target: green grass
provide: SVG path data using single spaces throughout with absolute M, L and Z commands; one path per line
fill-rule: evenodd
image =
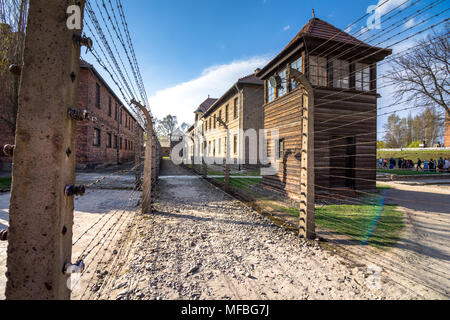
M 428 172 L 407 170 L 401 170 L 395 169 L 391 170 L 387 169 L 378 169 L 377 172 L 380 173 L 394 174 L 395 175 L 405 176 L 424 175 L 434 175 L 441 174 L 443 173 L 435 172 Z
M 395 205 L 384 205 L 378 220 L 378 215 L 381 209 L 380 205 L 370 204 L 363 204 L 359 205 L 331 205 L 316 208 L 316 222 L 319 226 L 336 231 L 364 244 L 370 245 L 384 249 L 394 246 L 399 239 L 400 233 L 404 227 L 403 214 L 399 211 Z
M 392 187 L 391 186 L 377 183 L 376 188 L 380 191 L 392 189 Z
M 441 156 L 443 159 L 450 158 L 450 150 L 435 151 L 425 150 L 423 151 L 378 151 L 377 156 L 378 160 L 381 157 L 385 159 L 394 158 L 396 159 L 401 158 L 415 161 L 416 163 L 419 158 L 422 160 L 439 159 Z
M 262 181 L 262 179 L 260 178 L 231 178 L 230 181 L 230 186 L 237 189 L 242 190 L 246 190 L 250 187 L 256 185 Z M 218 178 L 217 180 L 223 183 L 224 182 L 224 178 Z
M 0 189 L 6 189 L 11 187 L 12 179 L 10 178 L 0 178 Z

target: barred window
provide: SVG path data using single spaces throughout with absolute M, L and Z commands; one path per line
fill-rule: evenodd
M 356 63 L 355 80 L 355 88 L 356 90 L 365 91 L 370 91 L 370 66 L 366 64 L 358 63 Z
M 112 135 L 113 134 L 109 133 L 107 135 L 107 148 L 111 148 L 112 146 Z
M 270 81 L 267 81 L 267 100 L 268 102 L 272 102 L 275 98 L 275 89 L 270 83 Z
M 294 61 L 291 65 L 292 68 L 299 71 L 299 72 L 303 73 L 303 60 L 301 56 L 298 60 Z M 298 88 L 299 84 L 293 79 L 291 81 L 291 88 L 294 89 Z
M 309 77 L 312 84 L 312 85 L 319 86 L 326 86 L 327 84 L 327 60 L 325 57 L 311 56 L 309 58 Z
M 349 62 L 342 60 L 335 60 L 333 63 L 333 87 L 338 88 L 349 88 Z
M 279 75 L 281 79 L 282 82 L 280 88 L 278 88 L 277 92 L 277 96 L 280 97 L 286 94 L 287 92 L 287 71 L 285 68 Z
M 101 141 L 100 138 L 100 129 L 94 128 L 94 132 L 93 143 L 94 146 L 100 146 Z

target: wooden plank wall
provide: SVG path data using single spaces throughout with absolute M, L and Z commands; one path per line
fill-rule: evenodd
M 316 168 L 315 181 L 317 194 L 328 193 L 333 189 L 346 187 L 346 180 L 353 180 L 355 190 L 368 191 L 375 189 L 376 165 L 377 97 L 373 94 L 359 94 L 359 92 L 339 92 L 339 90 L 315 89 L 315 164 Z M 295 90 L 287 95 L 264 106 L 264 128 L 269 129 L 280 129 L 280 139 L 284 139 L 285 147 L 285 157 L 278 162 L 280 166 L 277 176 L 263 176 L 263 184 L 267 187 L 282 193 L 297 200 L 299 195 L 300 151 L 301 130 L 300 121 L 300 112 L 301 96 L 299 90 Z M 347 137 L 353 137 L 355 141 L 355 170 L 352 179 L 345 175 L 352 171 L 341 169 L 347 165 Z M 274 151 L 270 146 L 269 155 Z

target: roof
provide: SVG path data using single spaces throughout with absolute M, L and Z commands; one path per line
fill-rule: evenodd
M 207 98 L 202 104 L 200 104 L 199 108 L 194 112 L 197 112 L 204 113 L 209 110 L 209 109 L 218 99 L 211 98 Z
M 290 42 L 286 47 L 287 48 L 298 39 L 303 37 L 303 36 L 320 38 L 327 40 L 333 40 L 339 42 L 357 45 L 363 45 L 361 46 L 372 47 L 347 33 L 332 25 L 318 18 L 312 18 L 300 31 Z
M 238 82 L 238 83 L 249 84 L 264 85 L 264 82 L 258 78 L 255 74 L 252 74 L 245 77 L 239 79 Z
M 93 65 L 89 63 L 82 59 L 80 59 L 80 68 L 88 69 L 91 70 L 94 74 L 100 81 L 115 99 L 123 105 L 122 101 L 121 100 L 115 93 L 104 79 L 98 72 Z M 141 127 L 144 131 L 144 129 L 143 125 L 140 122 L 126 106 L 124 106 L 124 108 L 127 112 Z
M 261 78 L 284 57 L 297 48 L 298 45 L 308 45 L 311 40 L 315 40 L 323 43 L 327 42 L 331 45 L 335 45 L 336 43 L 343 44 L 360 49 L 362 46 L 363 52 L 367 53 L 375 51 L 379 51 L 380 53 L 372 58 L 382 60 L 386 56 L 392 53 L 393 50 L 374 47 L 352 36 L 346 32 L 318 18 L 315 17 L 310 20 L 277 56 L 264 67 L 257 75 Z M 328 47 L 323 47 L 324 51 Z
M 236 90 L 236 86 L 240 84 L 243 85 L 255 85 L 262 86 L 264 85 L 264 81 L 258 78 L 255 74 L 252 74 L 239 79 L 238 80 L 221 98 L 217 99 L 215 103 L 211 105 L 209 109 L 203 113 L 203 117 L 206 116 L 215 110 L 227 97 L 233 90 Z

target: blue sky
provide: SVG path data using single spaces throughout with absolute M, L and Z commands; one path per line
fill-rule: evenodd
M 368 7 L 386 0 L 302 0 L 174 0 L 170 1 L 152 0 L 123 0 L 124 8 L 152 110 L 156 117 L 161 118 L 169 113 L 177 115 L 180 121 L 193 122 L 193 110 L 209 95 L 219 98 L 238 78 L 253 72 L 257 67 L 261 67 L 282 50 L 311 17 L 313 7 L 317 17 L 343 29 L 366 13 Z M 448 7 L 448 0 L 444 2 L 414 20 L 408 21 L 409 26 Z M 389 10 L 402 3 L 411 4 L 414 0 L 390 0 L 383 7 L 383 13 L 388 14 Z M 406 16 L 436 0 L 420 0 L 417 4 L 404 11 Z M 366 25 L 366 18 L 352 27 L 351 32 L 356 32 Z M 422 29 L 450 15 L 446 14 L 422 25 Z M 401 50 L 414 43 L 411 39 L 394 48 Z M 89 54 L 85 57 L 90 63 L 95 62 Z M 384 97 L 390 93 L 389 88 L 382 91 Z M 390 100 L 386 98 L 379 102 L 387 104 Z M 385 121 L 380 118 L 380 129 Z M 400 19 L 400 15 L 390 22 Z M 381 40 L 377 39 L 373 45 Z

